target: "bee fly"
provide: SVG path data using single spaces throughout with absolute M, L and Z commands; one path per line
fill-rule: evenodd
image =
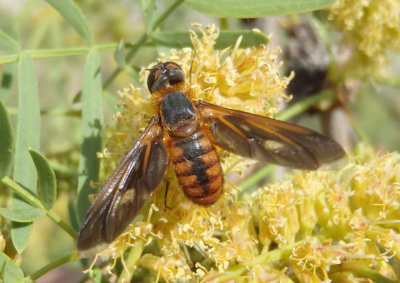
M 153 95 L 158 114 L 152 118 L 142 135 L 124 157 L 93 202 L 80 229 L 77 246 L 81 255 L 86 256 L 101 250 L 115 239 L 125 229 L 162 181 L 166 174 L 168 164 L 171 160 L 179 182 L 187 197 L 197 204 L 206 206 L 215 203 L 222 193 L 223 180 L 222 171 L 214 145 L 244 157 L 299 169 L 314 170 L 323 164 L 332 162 L 345 156 L 345 152 L 335 141 L 312 130 L 292 124 L 261 116 L 217 106 L 200 100 L 191 100 L 189 88 L 185 84 L 185 74 L 178 64 L 172 62 L 158 63 L 151 69 L 147 82 L 148 88 Z

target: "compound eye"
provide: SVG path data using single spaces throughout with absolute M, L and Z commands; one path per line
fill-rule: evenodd
M 159 66 L 154 66 L 150 71 L 150 73 L 147 79 L 147 85 L 149 90 L 151 90 L 152 87 L 156 80 L 161 76 L 163 70 L 159 69 Z
M 182 70 L 182 68 L 177 64 L 173 62 L 165 62 L 164 65 L 165 68 L 170 71 L 173 70 Z
M 160 63 L 155 66 L 151 69 L 150 68 L 150 73 L 147 79 L 147 85 L 150 92 L 153 93 L 165 87 L 168 87 L 185 81 L 185 75 L 181 67 L 177 64 L 173 62 L 167 62 L 165 63 Z

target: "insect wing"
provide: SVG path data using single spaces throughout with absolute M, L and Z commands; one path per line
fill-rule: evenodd
M 79 233 L 77 246 L 81 256 L 88 256 L 101 250 L 115 239 L 128 225 L 161 182 L 165 175 L 168 162 L 168 158 L 167 149 L 163 141 L 163 131 L 160 125 L 159 117 L 155 116 L 151 121 L 139 139 L 124 157 L 118 166 L 106 182 L 104 186 L 93 202 L 86 216 Z
M 230 109 L 218 106 L 202 101 L 197 101 L 196 104 L 200 112 L 203 119 L 208 126 L 212 137 L 217 145 L 224 149 L 247 158 L 268 162 L 288 167 L 310 170 L 315 170 L 323 164 L 330 163 L 344 157 L 345 153 L 341 146 L 331 139 L 312 130 L 299 126 L 285 122 L 249 113 Z

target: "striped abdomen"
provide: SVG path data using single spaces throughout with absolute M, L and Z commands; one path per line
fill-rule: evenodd
M 200 130 L 187 137 L 179 138 L 171 137 L 169 149 L 174 166 L 175 172 L 186 195 L 194 202 L 201 205 L 211 205 L 217 201 L 222 192 L 222 183 L 223 185 L 222 173 L 218 158 L 214 148 L 204 131 Z

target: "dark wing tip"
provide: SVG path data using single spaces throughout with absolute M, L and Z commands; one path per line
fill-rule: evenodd
M 96 236 L 92 233 L 90 227 L 86 226 L 83 226 L 78 235 L 77 245 L 78 255 L 81 257 L 89 257 L 96 254 L 98 252 L 105 248 L 109 243 L 105 242 L 103 237 L 98 233 L 101 231 L 97 231 Z
M 110 244 L 108 243 L 103 242 L 95 245 L 80 245 L 78 239 L 77 251 L 78 249 L 78 255 L 83 258 L 85 258 L 93 256 L 104 249 Z
M 339 154 L 339 152 L 335 157 L 335 158 L 327 162 L 321 164 L 321 166 L 317 169 L 322 171 L 325 170 L 334 170 L 343 168 L 348 162 L 348 157 L 345 151 L 342 148 L 343 154 Z

